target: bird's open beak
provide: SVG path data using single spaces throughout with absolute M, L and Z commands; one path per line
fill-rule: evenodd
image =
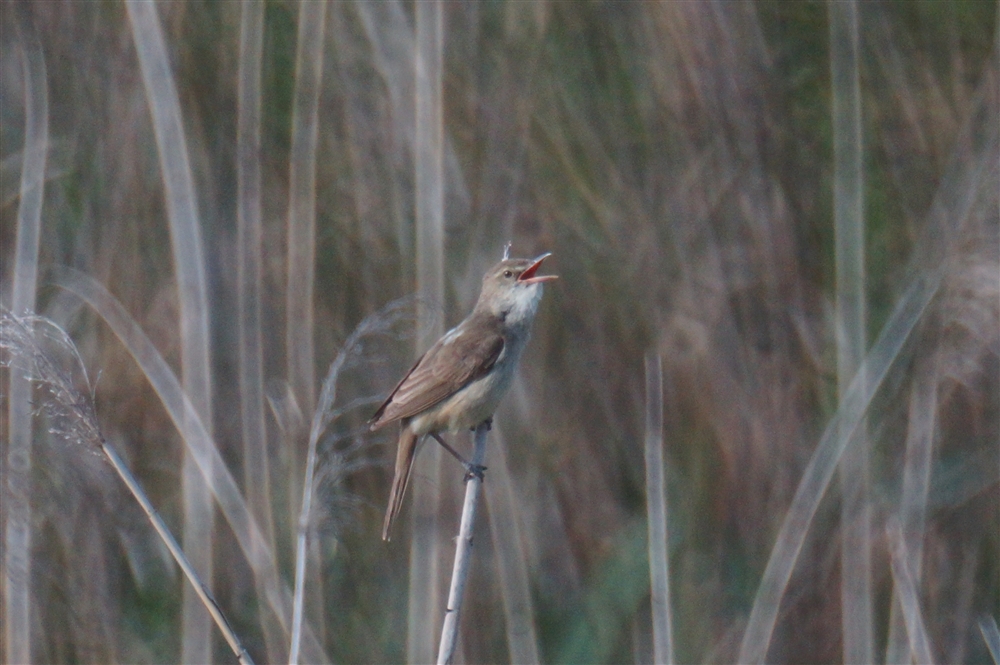
M 527 269 L 522 272 L 518 279 L 519 282 L 530 284 L 540 283 L 557 279 L 557 275 L 549 275 L 535 276 L 535 274 L 545 259 L 552 255 L 549 253 L 545 253 L 537 258 Z

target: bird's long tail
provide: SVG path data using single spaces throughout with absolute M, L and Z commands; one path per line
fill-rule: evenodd
M 419 436 L 413 433 L 409 426 L 403 426 L 399 438 L 394 478 L 383 526 L 382 538 L 386 541 L 390 540 L 390 531 L 394 521 L 401 509 L 416 452 Z

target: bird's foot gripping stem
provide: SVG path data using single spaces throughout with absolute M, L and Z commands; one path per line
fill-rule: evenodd
M 487 470 L 487 467 L 469 462 L 463 457 L 436 432 L 433 432 L 429 434 L 435 439 L 453 456 L 465 467 L 466 473 L 463 482 L 467 483 L 471 478 L 476 477 L 482 482 L 484 479 L 483 471 Z
M 487 467 L 482 465 L 467 463 L 466 466 L 466 473 L 462 483 L 466 483 L 473 478 L 478 478 L 480 482 L 484 482 L 484 473 L 487 469 Z

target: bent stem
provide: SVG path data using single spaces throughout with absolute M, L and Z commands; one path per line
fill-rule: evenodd
M 201 580 L 179 545 L 124 462 L 106 442 L 102 441 L 102 448 L 112 466 L 124 482 L 147 516 L 152 525 L 191 584 L 196 594 L 208 611 L 241 664 L 253 665 L 253 661 L 223 614 L 217 602 L 206 586 Z
M 467 481 L 459 534 L 456 544 L 456 552 L 447 607 L 443 624 L 437 661 L 438 665 L 445 665 L 452 662 L 457 641 L 457 629 L 462 599 L 471 561 L 472 537 L 482 479 L 474 475 Z M 489 425 L 485 422 L 477 426 L 475 432 L 472 464 L 482 467 L 485 460 L 486 442 Z

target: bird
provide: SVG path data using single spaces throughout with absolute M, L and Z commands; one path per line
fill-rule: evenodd
M 539 268 L 552 253 L 545 253 L 533 259 L 512 259 L 506 246 L 503 259 L 485 273 L 479 298 L 471 313 L 458 325 L 447 332 L 416 361 L 369 420 L 372 432 L 398 420 L 401 424 L 393 479 L 381 538 L 388 542 L 393 522 L 400 512 L 419 443 L 429 434 L 465 466 L 468 472 L 481 478 L 484 468 L 468 463 L 441 436 L 442 432 L 474 429 L 482 423 L 491 424 L 493 414 L 509 386 L 520 356 L 528 340 L 545 282 L 557 279 L 557 275 L 537 275 Z

